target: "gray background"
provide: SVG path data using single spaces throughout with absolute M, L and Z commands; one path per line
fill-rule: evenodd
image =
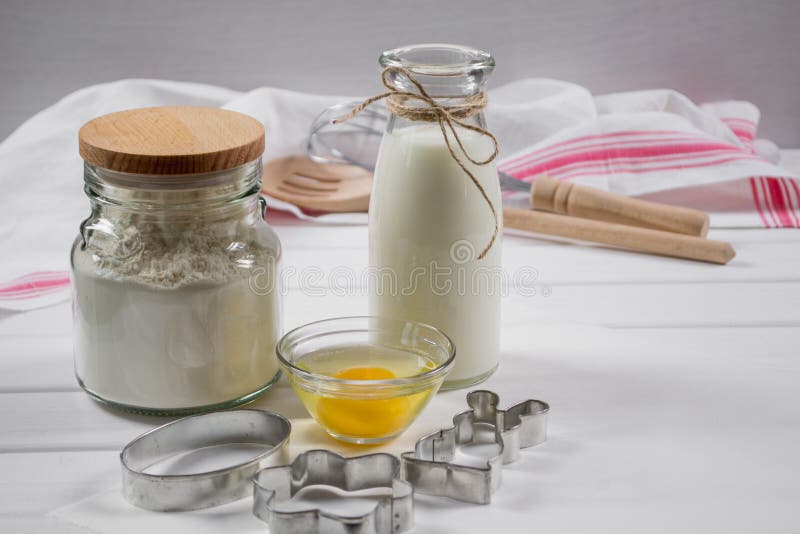
M 763 120 L 760 133 L 786 147 L 800 147 L 800 4 L 800 0 L 546 0 L 482 1 L 256 0 L 137 0 L 0 0 L 0 139 L 32 114 L 69 92 L 86 85 L 123 78 L 146 77 L 205 82 L 243 90 L 265 85 L 332 94 L 366 94 L 378 88 L 376 58 L 383 49 L 416 42 L 456 42 L 484 48 L 494 53 L 498 64 L 494 84 L 528 76 L 551 77 L 577 82 L 596 92 L 671 86 L 699 101 L 730 98 L 751 100 L 761 108 Z

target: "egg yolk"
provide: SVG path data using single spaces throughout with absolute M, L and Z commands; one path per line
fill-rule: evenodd
M 321 423 L 334 433 L 348 436 L 381 437 L 393 434 L 404 427 L 412 414 L 409 397 L 398 397 L 383 399 L 353 399 L 321 397 L 317 405 L 317 415 Z M 378 367 L 353 367 L 335 374 L 335 378 L 350 380 L 379 380 L 397 378 L 389 369 Z
M 353 367 L 335 374 L 334 378 L 349 380 L 375 380 L 392 379 L 397 378 L 393 372 L 385 368 L 379 367 Z

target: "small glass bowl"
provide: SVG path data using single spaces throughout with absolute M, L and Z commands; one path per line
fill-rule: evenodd
M 454 363 L 455 346 L 446 334 L 432 326 L 412 321 L 373 317 L 344 317 L 314 322 L 290 331 L 277 344 L 276 351 L 278 359 L 292 386 L 313 418 L 333 437 L 342 441 L 359 444 L 383 443 L 399 435 L 412 423 L 438 390 Z

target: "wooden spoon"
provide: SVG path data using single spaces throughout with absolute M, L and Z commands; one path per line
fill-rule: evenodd
M 363 212 L 368 210 L 372 181 L 372 173 L 360 167 L 348 165 L 325 163 L 317 163 L 305 156 L 291 156 L 270 161 L 263 167 L 263 191 L 270 196 L 310 210 L 332 212 Z

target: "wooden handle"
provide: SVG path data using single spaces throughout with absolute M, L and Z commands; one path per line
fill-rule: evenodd
M 554 214 L 521 209 L 503 208 L 504 227 L 531 232 L 611 245 L 628 250 L 695 260 L 719 264 L 726 264 L 735 256 L 735 252 L 729 243 L 675 233 Z
M 707 235 L 709 220 L 707 214 L 699 210 L 644 201 L 611 193 L 591 187 L 556 181 L 545 176 L 538 176 L 535 181 L 531 191 L 531 208 L 538 210 L 545 210 L 577 217 L 697 236 Z

